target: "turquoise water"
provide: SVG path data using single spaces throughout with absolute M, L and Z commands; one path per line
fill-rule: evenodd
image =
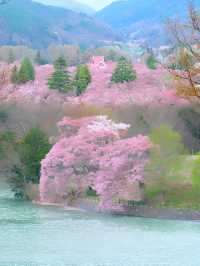
M 98 215 L 73 212 L 66 212 L 61 209 L 52 207 L 39 207 L 27 202 L 16 201 L 11 198 L 0 197 L 0 266 L 109 266 L 149 266 L 153 265 L 166 266 L 180 265 L 181 266 L 200 266 L 200 223 L 196 222 L 159 221 L 157 220 L 112 216 Z

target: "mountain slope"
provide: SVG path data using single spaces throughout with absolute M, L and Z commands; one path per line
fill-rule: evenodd
M 41 4 L 49 5 L 53 6 L 62 7 L 72 10 L 76 12 L 79 12 L 84 13 L 90 15 L 95 13 L 95 10 L 90 7 L 87 5 L 81 3 L 75 0 L 42 0 L 33 0 L 36 2 L 43 3 Z
M 42 48 L 46 47 L 51 43 L 58 43 L 60 44 L 65 43 L 85 45 L 93 45 L 101 43 L 105 40 L 114 40 L 115 36 L 112 30 L 106 25 L 89 16 L 83 14 L 79 14 L 67 9 L 43 5 L 29 0 L 13 0 L 5 5 L 0 5 L 0 44 L 25 45 L 37 48 Z
M 172 17 L 179 15 L 181 17 L 185 17 L 188 4 L 188 0 L 136 0 L 126 0 L 124 1 L 114 2 L 110 5 L 106 7 L 102 10 L 96 13 L 96 17 L 107 23 L 116 29 L 120 29 L 125 35 L 127 37 L 134 39 L 144 39 L 150 42 L 156 42 L 159 40 L 165 40 L 165 35 L 163 27 L 165 22 L 167 18 Z M 196 0 L 196 6 L 200 8 L 200 1 Z

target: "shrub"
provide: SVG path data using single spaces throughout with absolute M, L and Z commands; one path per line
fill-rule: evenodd
M 146 191 L 154 191 L 156 187 L 156 191 L 166 192 L 170 183 L 178 177 L 177 172 L 179 174 L 182 163 L 185 159 L 186 151 L 184 146 L 182 143 L 182 139 L 179 133 L 175 132 L 170 126 L 162 125 L 158 128 L 153 130 L 150 134 L 150 138 L 154 146 L 152 150 L 151 148 L 150 155 L 150 160 L 148 165 L 146 169 Z

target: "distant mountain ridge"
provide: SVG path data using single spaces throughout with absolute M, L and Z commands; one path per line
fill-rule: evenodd
M 105 41 L 112 41 L 116 39 L 116 36 L 112 30 L 105 24 L 92 17 L 84 14 L 76 13 L 68 9 L 51 6 L 48 6 L 28 0 L 12 0 L 5 5 L 0 5 L 0 45 L 27 45 L 38 49 L 46 48 L 50 43 L 69 44 L 76 44 L 85 46 L 89 45 L 90 46 L 102 43 Z
M 85 4 L 79 2 L 75 0 L 33 0 L 36 2 L 42 3 L 42 4 L 55 6 L 60 7 L 62 7 L 73 10 L 73 11 L 78 12 L 84 13 L 90 15 L 95 13 L 95 10 L 89 6 Z
M 121 30 L 126 38 L 135 39 L 143 39 L 148 41 L 152 43 L 158 42 L 160 38 L 160 40 L 164 40 L 166 34 L 164 30 L 164 24 L 166 19 L 176 16 L 185 17 L 187 8 L 189 1 L 187 0 L 125 0 L 114 2 L 100 11 L 96 13 L 96 18 L 97 18 L 107 23 L 115 29 Z M 193 1 L 197 7 L 200 7 L 200 1 L 196 0 L 197 1 Z

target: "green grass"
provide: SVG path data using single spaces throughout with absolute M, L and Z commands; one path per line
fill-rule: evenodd
M 163 202 L 155 201 L 154 205 L 156 206 L 154 207 L 165 208 L 183 209 L 196 210 L 200 211 L 200 191 L 196 190 L 191 187 L 186 188 L 183 187 L 181 188 L 182 187 L 178 188 L 171 189 L 165 192 L 163 198 Z
M 149 188 L 146 188 L 145 191 L 145 196 L 149 199 L 153 199 L 161 193 L 161 188 L 158 186 L 153 186 Z

